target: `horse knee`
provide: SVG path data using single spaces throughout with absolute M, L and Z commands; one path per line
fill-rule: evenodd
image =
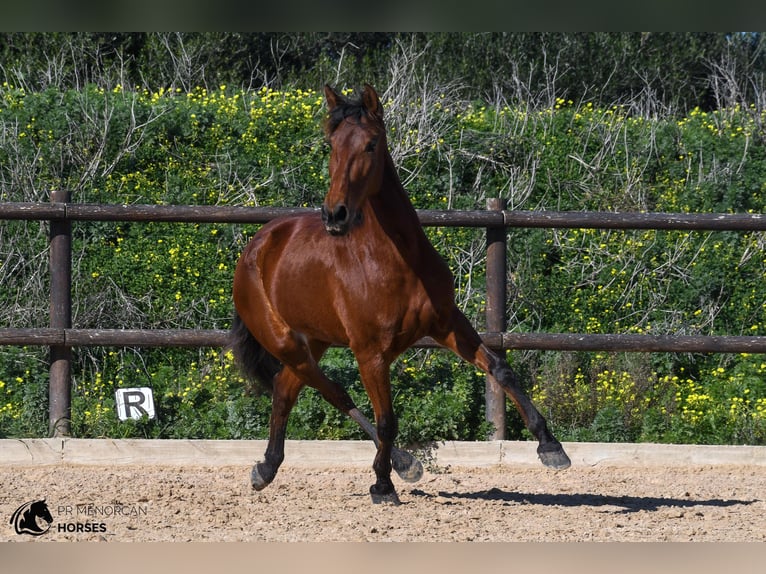
M 398 423 L 395 416 L 393 413 L 381 416 L 377 422 L 377 432 L 379 440 L 391 444 L 394 442 L 398 432 Z

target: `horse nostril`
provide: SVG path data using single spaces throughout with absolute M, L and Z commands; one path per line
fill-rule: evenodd
M 336 207 L 334 211 L 333 216 L 335 223 L 339 224 L 343 224 L 347 223 L 348 219 L 348 211 L 345 205 L 341 204 Z

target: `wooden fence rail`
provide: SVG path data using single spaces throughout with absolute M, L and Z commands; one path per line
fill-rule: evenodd
M 766 216 L 759 214 L 673 213 L 521 211 L 509 211 L 490 199 L 488 210 L 417 210 L 421 223 L 425 226 L 460 227 L 553 228 L 644 229 L 700 231 L 766 231 Z M 50 203 L 0 203 L 0 220 L 117 221 L 169 222 L 186 223 L 263 223 L 280 216 L 319 211 L 312 208 L 216 206 L 140 205 L 135 204 L 121 205 L 75 204 L 55 200 Z
M 168 347 L 221 347 L 227 343 L 227 331 L 215 330 L 76 329 L 71 326 L 71 226 L 74 221 L 125 221 L 199 223 L 264 223 L 279 216 L 316 211 L 308 208 L 144 205 L 103 205 L 70 203 L 68 191 L 54 190 L 49 203 L 0 203 L 0 220 L 29 220 L 50 221 L 50 328 L 0 328 L 0 345 L 37 345 L 50 347 L 49 422 L 52 436 L 68 436 L 70 432 L 71 400 L 71 348 L 82 346 Z M 560 228 L 649 229 L 699 231 L 766 231 L 766 217 L 759 214 L 703 214 L 507 211 L 502 200 L 489 199 L 486 210 L 461 211 L 445 210 L 418 210 L 422 225 L 450 227 L 484 227 L 487 233 L 487 307 L 487 331 L 480 334 L 487 344 L 495 349 L 522 349 L 584 351 L 747 353 L 766 353 L 766 337 L 730 336 L 665 336 L 616 334 L 528 333 L 506 333 L 506 228 Z M 487 418 L 496 429 L 491 439 L 505 439 L 505 398 L 498 386 L 488 378 L 485 397 Z M 417 342 L 418 347 L 436 347 L 435 342 L 427 338 Z

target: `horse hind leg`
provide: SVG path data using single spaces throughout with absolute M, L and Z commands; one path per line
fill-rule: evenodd
M 367 433 L 378 447 L 379 442 L 375 428 L 359 410 L 343 387 L 327 378 L 319 367 L 317 361 L 327 348 L 327 344 L 317 341 L 310 341 L 299 361 L 294 356 L 291 367 L 284 367 L 272 380 L 272 411 L 270 421 L 269 441 L 264 459 L 254 465 L 251 474 L 251 483 L 254 489 L 261 490 L 271 483 L 284 459 L 284 445 L 287 420 L 302 387 L 310 386 L 318 391 L 326 401 L 351 418 Z M 423 474 L 422 464 L 408 452 L 393 447 L 391 455 L 393 465 L 402 480 L 414 482 L 420 479 Z
M 508 397 L 513 401 L 527 428 L 539 442 L 537 450 L 538 456 L 545 466 L 562 471 L 570 466 L 571 462 L 561 444 L 548 429 L 547 422 L 520 388 L 516 375 L 504 359 L 484 345 L 479 336 L 462 313 L 454 307 L 449 328 L 445 330 L 446 334 L 434 337 L 442 344 L 492 377 L 501 386 Z
M 520 389 L 515 374 L 503 359 L 491 352 L 489 374 L 499 383 L 509 397 L 513 400 L 527 427 L 534 436 L 538 439 L 539 443 L 537 450 L 538 456 L 543 465 L 556 470 L 563 470 L 570 467 L 571 462 L 562 445 L 549 430 L 545 419 L 534 406 L 531 401 Z
M 284 447 L 287 423 L 289 415 L 296 401 L 303 384 L 289 368 L 283 368 L 273 380 L 272 403 L 272 410 L 270 420 L 270 432 L 266 451 L 263 460 L 256 462 L 251 471 L 251 484 L 254 490 L 262 490 L 272 482 L 276 475 L 278 470 L 284 459 Z

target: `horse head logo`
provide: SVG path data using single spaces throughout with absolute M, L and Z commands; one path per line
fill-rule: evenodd
M 25 503 L 15 510 L 11 518 L 10 523 L 14 525 L 15 532 L 18 534 L 29 534 L 33 536 L 40 536 L 48 531 L 53 520 L 45 500 L 43 499 Z

